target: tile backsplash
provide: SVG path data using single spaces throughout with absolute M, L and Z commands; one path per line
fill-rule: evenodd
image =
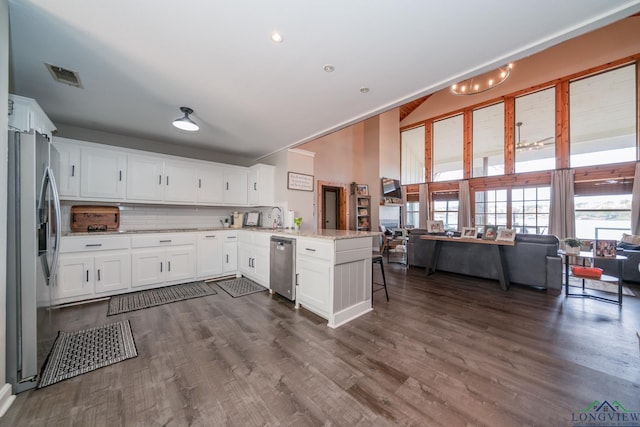
M 221 219 L 230 218 L 231 213 L 235 211 L 242 212 L 257 211 L 262 213 L 262 222 L 266 227 L 272 223 L 270 219 L 272 208 L 250 208 L 216 207 L 176 206 L 131 204 L 126 205 L 120 204 L 120 230 L 128 231 L 143 230 L 182 229 L 197 228 L 212 228 L 221 227 Z M 70 233 L 70 215 L 71 207 L 75 205 L 88 204 L 76 202 L 64 201 L 61 203 L 62 215 L 63 233 Z

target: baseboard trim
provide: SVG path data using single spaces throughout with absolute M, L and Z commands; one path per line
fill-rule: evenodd
M 4 416 L 7 411 L 16 398 L 16 396 L 12 394 L 12 386 L 6 382 L 0 389 L 0 417 Z

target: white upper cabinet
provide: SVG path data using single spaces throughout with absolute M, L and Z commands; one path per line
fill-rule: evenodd
M 164 194 L 164 201 L 184 203 L 195 203 L 198 196 L 198 174 L 194 164 L 189 162 L 175 161 L 166 160 L 164 163 L 164 183 L 165 187 Z
M 162 201 L 164 196 L 163 175 L 163 164 L 162 159 L 149 156 L 136 155 L 128 154 L 128 176 L 126 196 L 127 200 L 136 201 Z
M 247 205 L 247 169 L 238 167 L 236 168 L 228 167 L 224 167 L 223 188 L 223 203 L 233 205 Z
M 55 125 L 50 120 L 35 100 L 17 95 L 9 94 L 8 98 L 9 102 L 8 121 L 9 130 L 15 130 L 21 132 L 28 132 L 34 130 L 41 134 L 51 136 L 52 132 L 56 130 Z
M 261 164 L 257 164 L 248 169 L 248 204 L 251 206 L 273 206 L 275 203 L 275 167 L 273 166 Z
M 222 168 L 216 165 L 204 164 L 198 166 L 197 174 L 198 178 L 197 202 L 201 204 L 211 204 L 213 205 L 222 203 L 224 198 L 223 186 L 224 182 L 224 173 Z
M 53 142 L 53 147 L 57 153 L 57 161 L 52 154 L 52 163 L 56 180 L 60 197 L 80 197 L 80 161 L 81 151 L 80 146 L 68 143 L 60 143 L 56 137 Z
M 81 150 L 81 162 L 80 195 L 87 198 L 120 200 L 125 199 L 127 158 L 126 154 L 116 150 L 88 147 L 83 147 Z

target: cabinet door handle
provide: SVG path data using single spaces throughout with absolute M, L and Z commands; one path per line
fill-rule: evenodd
M 166 179 L 166 184 L 168 187 L 169 183 L 169 177 L 167 174 Z
M 168 272 L 172 271 L 171 270 L 171 263 L 172 262 L 168 261 Z
M 98 243 L 96 244 L 86 244 L 85 247 L 100 247 L 103 245 Z
M 164 263 L 160 262 L 160 271 L 162 274 L 163 270 L 163 264 Z
M 159 175 L 159 185 L 163 184 L 162 183 L 162 177 L 163 176 Z
M 296 273 L 295 276 L 295 286 L 299 286 L 298 281 L 299 273 Z
M 170 240 L 160 240 L 159 243 L 170 243 L 173 241 L 169 239 Z
M 253 187 L 254 191 L 257 191 L 257 184 L 258 183 L 254 182 Z
M 229 261 L 229 256 L 230 255 L 226 254 L 226 261 L 225 261 L 228 265 Z
M 97 270 L 98 281 L 102 280 L 101 279 L 101 276 L 100 269 Z
M 74 177 L 75 175 L 75 165 L 72 165 L 72 167 L 71 176 Z
M 198 188 L 201 188 L 201 179 L 198 179 Z
M 122 181 L 122 171 L 119 171 L 119 181 Z
M 86 282 L 89 282 L 89 270 L 86 270 Z
M 226 182 L 226 190 L 229 190 L 229 184 L 230 183 Z

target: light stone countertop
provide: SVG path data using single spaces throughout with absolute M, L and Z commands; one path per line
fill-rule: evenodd
M 71 232 L 63 233 L 62 237 L 93 236 L 104 236 L 165 233 L 197 232 L 210 231 L 252 231 L 266 233 L 283 237 L 289 237 L 294 238 L 298 237 L 317 238 L 332 240 L 350 239 L 364 237 L 375 237 L 381 235 L 381 232 L 373 232 L 346 230 L 321 230 L 317 232 L 303 230 L 295 231 L 292 229 L 277 229 L 258 227 L 230 228 L 215 227 L 208 228 L 195 228 L 150 230 L 152 229 L 135 230 L 101 231 L 93 232 Z

